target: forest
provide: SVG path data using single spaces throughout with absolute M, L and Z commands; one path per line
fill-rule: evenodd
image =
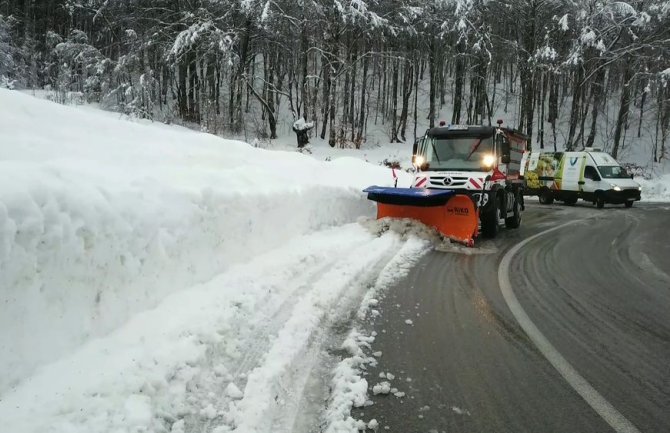
M 616 157 L 628 129 L 639 137 L 643 118 L 651 119 L 653 143 L 651 158 L 656 162 L 668 157 L 670 126 L 670 1 L 649 0 L 622 2 L 595 0 L 81 0 L 0 0 L 0 86 L 18 89 L 48 89 L 57 103 L 78 100 L 135 116 L 168 123 L 179 123 L 219 135 L 235 135 L 251 125 L 255 137 L 277 138 L 280 113 L 314 124 L 310 133 L 337 147 L 360 147 L 367 139 L 369 126 L 384 124 L 391 142 L 413 141 L 419 125 L 435 126 L 442 108 L 449 107 L 448 123 L 494 124 L 496 107 L 512 111 L 513 126 L 532 137 L 533 147 L 572 149 L 593 146 L 603 124 L 604 107 L 615 107 L 608 151 Z M 565 126 L 558 126 L 559 112 L 568 120 Z

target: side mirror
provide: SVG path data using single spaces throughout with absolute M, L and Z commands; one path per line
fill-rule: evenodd
M 505 164 L 509 164 L 511 162 L 511 158 L 509 153 L 503 153 L 503 155 L 501 157 L 501 163 Z
M 419 168 L 422 172 L 423 171 L 427 170 L 430 166 L 428 162 L 423 162 Z
M 597 174 L 594 174 L 593 179 L 595 181 L 601 181 L 601 177 Z
M 632 174 L 630 174 L 630 178 L 633 179 L 634 179 L 634 175 Z

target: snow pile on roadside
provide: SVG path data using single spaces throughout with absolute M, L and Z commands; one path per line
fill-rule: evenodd
M 652 179 L 637 178 L 635 179 L 642 187 L 642 200 L 647 201 L 670 201 L 670 174 L 666 174 Z
M 105 113 L 62 106 L 0 88 L 0 354 L 0 397 L 43 366 L 59 359 L 74 349 L 118 328 L 138 313 L 154 307 L 170 294 L 205 281 L 262 252 L 279 247 L 292 238 L 327 227 L 348 223 L 363 215 L 373 215 L 374 207 L 359 190 L 371 184 L 392 184 L 390 170 L 347 157 L 326 163 L 296 153 L 263 151 L 242 143 L 165 125 L 135 123 L 116 119 Z
M 381 270 L 395 272 L 393 263 L 404 260 L 408 244 L 395 232 L 376 237 L 358 224 L 351 224 L 295 238 L 279 248 L 257 256 L 247 263 L 237 265 L 208 282 L 170 295 L 156 308 L 139 314 L 108 336 L 96 339 L 58 361 L 45 366 L 0 400 L 0 416 L 7 431 L 26 433 L 88 433 L 126 431 L 184 432 L 201 431 L 250 433 L 255 432 L 292 432 L 293 421 L 301 414 L 298 403 L 311 368 L 317 368 L 321 343 L 334 321 L 346 320 Z

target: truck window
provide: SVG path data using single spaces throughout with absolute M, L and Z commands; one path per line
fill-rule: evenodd
M 600 177 L 597 172 L 594 166 L 586 166 L 584 172 L 584 178 L 592 180 L 600 180 Z
M 603 178 L 616 179 L 626 178 L 630 178 L 630 176 L 623 167 L 619 166 L 598 166 L 598 170 L 599 170 Z
M 443 138 L 441 137 L 426 137 L 424 145 L 426 159 L 429 164 L 429 170 L 462 170 L 466 171 L 479 170 L 482 168 L 482 160 L 485 155 L 494 155 L 493 137 L 482 138 L 474 137 Z
M 511 144 L 507 137 L 503 134 L 502 133 L 497 135 L 498 139 L 498 145 L 497 150 L 498 148 L 498 152 L 503 158 L 507 157 L 510 157 L 511 148 Z

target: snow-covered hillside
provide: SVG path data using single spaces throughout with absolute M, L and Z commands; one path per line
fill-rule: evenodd
M 269 152 L 240 143 L 161 124 L 140 124 L 114 118 L 108 113 L 66 107 L 0 88 L 0 373 L 0 417 L 8 431 L 162 431 L 183 426 L 185 413 L 208 420 L 223 416 L 221 403 L 252 401 L 306 351 L 322 321 L 334 321 L 338 305 L 359 302 L 371 277 L 393 257 L 404 242 L 398 234 L 378 235 L 355 222 L 360 216 L 373 216 L 374 208 L 359 190 L 367 185 L 392 183 L 390 170 L 348 157 L 325 163 L 294 152 Z M 201 387 L 202 402 L 185 398 L 192 387 Z M 246 422 L 253 422 L 254 403 L 246 403 Z M 232 412 L 225 407 L 226 420 L 237 425 Z M 222 400 L 215 384 L 227 390 Z

